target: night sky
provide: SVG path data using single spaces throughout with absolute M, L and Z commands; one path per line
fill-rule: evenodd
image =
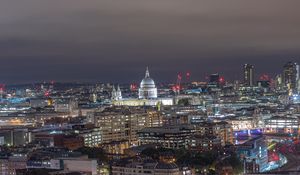
M 228 79 L 242 79 L 242 64 L 247 63 L 254 64 L 256 74 L 266 73 L 273 76 L 282 71 L 283 64 L 288 61 L 300 61 L 300 0 L 251 0 L 247 1 L 217 0 L 109 0 L 105 1 L 97 0 L 0 0 L 0 59 L 1 63 L 0 76 L 0 83 L 24 83 L 54 80 L 62 82 L 79 81 L 89 81 L 122 83 L 139 82 L 144 75 L 145 67 L 149 66 L 151 76 L 158 82 L 169 82 L 176 81 L 177 72 L 191 71 L 193 80 L 204 80 L 206 75 L 217 72 L 224 75 Z

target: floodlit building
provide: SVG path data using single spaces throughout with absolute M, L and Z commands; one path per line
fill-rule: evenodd
M 117 94 L 121 94 L 120 88 L 116 91 L 113 87 L 112 96 L 112 104 L 118 106 L 157 106 L 164 105 L 168 106 L 174 104 L 174 99 L 172 98 L 158 98 L 156 85 L 154 81 L 151 77 L 150 79 L 150 74 L 148 68 L 146 70 L 145 76 L 142 80 L 140 84 L 140 86 L 138 94 L 139 98 L 123 98 L 119 95 Z
M 235 119 L 232 119 L 228 120 L 228 123 L 231 123 L 231 125 L 233 129 L 233 131 L 248 130 L 257 128 L 257 121 L 255 120 L 251 117 L 239 117 Z
M 150 74 L 148 68 L 149 67 L 147 67 L 145 75 L 145 78 L 141 81 L 139 91 L 139 99 L 153 99 L 157 98 L 157 89 L 155 85 L 154 81 L 151 77 L 150 79 Z
M 115 141 L 121 141 L 128 140 L 130 144 L 137 144 L 137 132 L 144 128 L 153 125 L 160 122 L 154 119 L 150 120 L 152 115 L 148 114 L 146 110 L 141 108 L 115 107 L 107 108 L 102 111 L 91 112 L 88 116 L 88 121 L 95 124 L 96 127 L 99 127 L 101 135 L 101 143 L 109 143 Z

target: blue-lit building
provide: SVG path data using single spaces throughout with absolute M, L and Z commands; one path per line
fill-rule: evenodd
M 268 158 L 267 145 L 263 136 L 259 136 L 257 137 L 252 139 L 242 144 L 237 147 L 237 151 L 238 155 L 243 162 L 244 164 L 244 173 L 252 173 L 263 172 L 268 166 Z

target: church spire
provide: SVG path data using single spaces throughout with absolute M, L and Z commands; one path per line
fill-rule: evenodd
M 149 78 L 150 76 L 148 66 L 146 69 L 145 78 Z
M 111 95 L 111 99 L 114 100 L 116 99 L 116 94 L 117 96 L 116 92 L 117 93 L 114 85 L 113 84 Z
M 112 92 L 116 92 L 115 86 L 113 84 L 112 91 Z

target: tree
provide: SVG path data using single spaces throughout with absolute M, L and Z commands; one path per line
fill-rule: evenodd
M 178 102 L 178 105 L 184 106 L 188 106 L 189 104 L 189 99 L 185 98 L 184 99 L 180 99 Z
M 159 158 L 159 151 L 155 148 L 147 148 L 145 149 L 141 152 L 142 157 L 143 156 L 145 156 L 150 157 L 155 160 L 158 160 Z
M 102 148 L 92 147 L 83 147 L 78 149 L 75 151 L 82 152 L 80 153 L 88 155 L 89 158 L 92 158 L 100 160 L 107 163 L 108 159 L 105 152 Z
M 225 159 L 224 162 L 225 162 L 231 165 L 233 169 L 235 174 L 238 174 L 242 172 L 243 171 L 243 167 L 242 163 L 238 157 L 236 153 L 232 153 L 234 154 L 231 154 L 231 156 Z

